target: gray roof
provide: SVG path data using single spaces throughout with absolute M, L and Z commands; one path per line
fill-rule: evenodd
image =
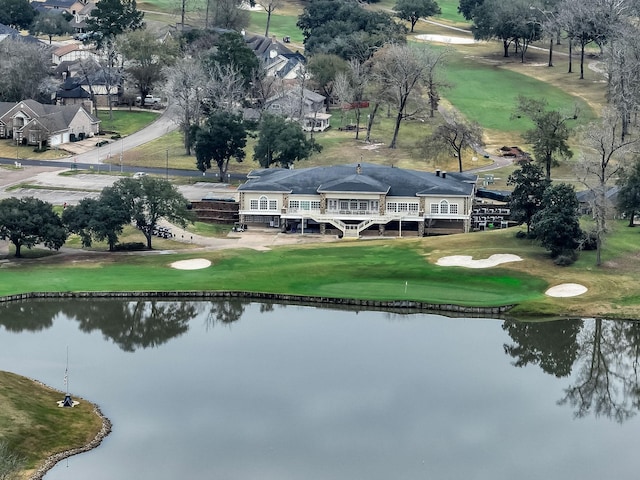
M 432 195 L 445 196 L 467 196 L 472 194 L 477 176 L 472 174 L 454 173 L 439 176 L 434 173 L 363 163 L 321 167 L 314 167 L 299 169 L 285 169 L 279 168 L 255 170 L 249 173 L 247 181 L 239 187 L 238 191 L 275 192 L 287 192 L 295 194 L 303 194 L 316 195 L 321 192 L 348 193 L 373 193 L 407 197 Z M 360 173 L 357 172 L 360 164 Z
M 590 203 L 594 201 L 595 197 L 594 191 L 590 190 L 583 190 L 576 193 L 576 197 L 579 203 Z M 620 188 L 619 186 L 612 186 L 607 189 L 605 195 L 605 199 L 613 203 L 617 202 L 617 199 Z
M 52 133 L 66 130 L 69 126 L 70 123 L 81 108 L 86 113 L 91 120 L 92 123 L 96 123 L 100 121 L 93 115 L 89 113 L 80 105 L 74 105 L 62 106 L 42 105 L 48 107 L 58 107 L 52 110 L 38 118 L 38 122 L 42 124 L 48 131 Z

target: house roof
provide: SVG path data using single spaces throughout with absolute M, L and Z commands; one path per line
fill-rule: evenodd
M 65 130 L 80 110 L 89 118 L 92 123 L 100 123 L 99 119 L 85 110 L 81 105 L 70 105 L 66 106 L 43 104 L 31 99 L 27 99 L 16 103 L 0 102 L 0 117 L 5 115 L 16 106 L 18 110 L 30 110 L 29 116 L 31 120 L 39 123 L 52 133 Z
M 35 37 L 30 35 L 21 35 L 19 31 L 3 24 L 0 24 L 0 41 L 1 41 L 7 38 L 10 38 L 17 41 L 21 41 L 31 43 L 36 43 L 44 45 L 45 44 Z
M 71 122 L 80 110 L 89 117 L 92 123 L 96 123 L 100 121 L 93 115 L 89 113 L 80 105 L 57 106 L 51 105 L 46 105 L 46 107 L 57 107 L 54 109 L 49 109 L 48 113 L 37 118 L 36 121 L 43 125 L 50 133 L 53 133 L 66 130 L 69 126 Z
M 57 98 L 68 98 L 83 99 L 81 98 L 87 99 L 91 98 L 91 94 L 82 88 L 83 87 L 78 86 L 74 88 L 69 90 L 59 90 L 55 93 Z
M 595 198 L 595 193 L 591 190 L 583 190 L 576 193 L 576 197 L 579 203 L 589 203 L 593 202 Z M 617 199 L 620 188 L 619 186 L 613 186 L 609 187 L 605 193 L 605 199 L 610 202 L 615 203 Z
M 295 194 L 303 194 L 316 195 L 321 192 L 364 193 L 375 193 L 406 197 L 431 195 L 446 196 L 467 196 L 472 194 L 477 176 L 472 174 L 454 173 L 439 176 L 434 173 L 363 163 L 321 167 L 314 167 L 299 169 L 261 169 L 250 172 L 247 181 L 239 187 L 239 191 L 289 192 Z
M 245 41 L 248 47 L 259 57 L 265 60 L 268 60 L 272 54 L 271 52 L 275 52 L 275 54 L 292 54 L 293 52 L 282 43 L 273 38 L 260 35 L 250 35 L 245 37 Z
M 60 57 L 72 52 L 75 51 L 83 50 L 80 45 L 76 44 L 69 44 L 58 47 L 52 53 L 57 56 Z
M 302 92 L 302 96 L 305 103 L 309 105 L 315 103 L 324 103 L 325 97 L 322 95 L 312 91 L 305 88 Z M 295 95 L 299 97 L 299 88 L 294 87 L 277 93 L 271 97 L 266 100 L 266 103 L 269 104 L 288 96 Z
M 77 3 L 82 3 L 77 0 L 44 0 L 45 1 L 36 2 L 41 6 L 52 8 L 69 8 Z
M 122 81 L 122 74 L 116 71 L 109 73 L 105 67 L 99 70 L 86 75 L 78 73 L 78 74 L 67 77 L 63 83 L 61 89 L 66 91 L 73 90 L 78 87 L 84 85 L 109 85 L 114 86 L 120 84 Z

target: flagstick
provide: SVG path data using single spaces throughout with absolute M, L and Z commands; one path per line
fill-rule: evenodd
M 68 396 L 69 392 L 69 387 L 68 372 L 69 358 L 68 349 L 68 345 L 66 348 L 66 365 L 64 381 L 66 388 L 66 393 Z

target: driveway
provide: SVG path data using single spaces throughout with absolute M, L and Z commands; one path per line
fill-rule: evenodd
M 141 130 L 116 141 L 112 141 L 107 145 L 100 147 L 95 146 L 97 141 L 95 137 L 81 142 L 76 142 L 78 144 L 78 153 L 68 156 L 79 163 L 99 164 L 104 162 L 110 155 L 117 158 L 120 153 L 137 147 L 161 137 L 178 128 L 177 109 L 175 106 L 169 106 L 154 122 Z

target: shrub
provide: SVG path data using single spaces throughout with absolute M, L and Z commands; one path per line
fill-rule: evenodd
M 146 250 L 146 246 L 144 243 L 140 242 L 126 242 L 124 243 L 120 243 L 116 245 L 115 244 L 114 250 L 117 251 L 135 251 Z
M 585 251 L 596 250 L 597 248 L 597 237 L 595 232 L 583 232 L 583 235 L 580 241 L 580 249 Z
M 567 266 L 571 265 L 576 261 L 578 256 L 577 251 L 573 250 L 565 250 L 554 258 L 554 264 L 560 266 Z

